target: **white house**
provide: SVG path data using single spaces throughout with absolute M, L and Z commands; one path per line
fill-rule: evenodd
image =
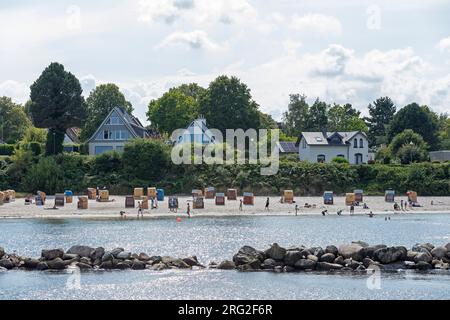
M 299 139 L 299 152 L 300 160 L 315 163 L 330 163 L 334 158 L 341 157 L 347 159 L 350 164 L 362 164 L 366 163 L 370 160 L 367 135 L 364 132 L 358 131 L 352 132 L 304 132 Z
M 180 134 L 174 139 L 173 143 L 177 144 L 184 143 L 196 143 L 205 145 L 215 143 L 216 138 L 212 132 L 207 128 L 206 123 L 206 118 L 201 117 L 195 120 Z

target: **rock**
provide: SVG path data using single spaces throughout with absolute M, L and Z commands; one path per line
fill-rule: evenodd
M 15 267 L 13 263 L 8 259 L 3 258 L 3 259 L 0 260 L 0 267 L 2 267 L 9 270 L 14 268 Z
M 317 256 L 313 255 L 309 255 L 305 258 L 311 260 L 317 263 L 319 260 L 319 258 Z
M 431 255 L 436 258 L 441 259 L 445 257 L 447 252 L 447 248 L 445 247 L 436 247 L 431 251 Z
M 356 244 L 359 245 L 364 248 L 367 247 L 369 247 L 369 244 L 365 242 L 361 241 L 355 241 L 353 242 L 352 243 L 352 244 Z
M 449 268 L 449 263 L 439 263 L 435 265 L 434 268 L 440 270 L 448 270 Z
M 274 268 L 274 272 L 277 273 L 281 273 L 285 270 L 284 269 L 282 266 L 278 266 Z
M 112 253 L 113 252 L 108 251 L 107 253 L 106 251 L 102 257 L 101 261 L 103 262 L 110 261 L 114 259 L 114 257 Z
M 188 269 L 192 267 L 189 265 L 181 259 L 174 259 L 170 264 L 170 265 L 180 269 Z M 258 264 L 260 263 L 258 260 Z
M 81 257 L 86 257 L 90 258 L 91 254 L 96 250 L 94 248 L 87 246 L 82 246 L 78 245 L 76 246 L 72 246 L 67 252 L 67 253 L 72 254 L 76 254 Z
M 114 268 L 114 265 L 112 260 L 107 260 L 109 261 L 103 261 L 99 267 L 101 269 L 103 269 L 110 270 Z
M 300 260 L 296 262 L 294 267 L 297 269 L 302 270 L 314 270 L 315 266 L 316 266 L 316 262 L 309 259 L 300 259 Z
M 76 263 L 76 268 L 77 266 L 80 270 L 85 271 L 92 270 L 92 267 L 90 265 L 83 263 L 80 262 Z
M 149 256 L 145 253 L 140 253 L 138 257 L 138 260 L 146 262 L 151 260 L 151 257 Z
M 161 262 L 154 264 L 151 268 L 151 270 L 157 271 L 161 271 L 169 268 L 168 267 L 168 266 Z
M 447 250 L 447 252 L 450 252 L 450 243 L 448 243 L 444 246 Z
M 64 254 L 64 250 L 62 249 L 54 249 L 50 250 L 42 250 L 41 253 L 42 258 L 43 258 L 46 260 L 53 260 L 57 258 L 63 258 Z
M 376 246 L 372 246 L 364 247 L 362 248 L 361 253 L 361 254 L 363 258 L 369 257 L 367 258 L 373 259 L 374 257 L 374 252 L 378 250 L 379 249 L 387 248 L 387 246 L 385 245 L 374 245 Z
M 60 258 L 55 258 L 57 259 L 47 261 L 47 266 L 48 264 L 49 269 L 54 270 L 61 270 L 65 269 L 66 265 L 62 259 Z
M 309 248 L 308 251 L 310 251 L 312 255 L 313 255 L 319 258 L 320 260 L 320 257 L 324 254 L 325 254 L 324 250 L 320 247 L 312 247 L 314 248 Z
M 123 252 L 125 251 L 119 253 L 115 256 L 117 259 L 126 260 L 131 258 L 131 252 Z
M 306 258 L 311 255 L 313 254 L 309 251 L 310 250 L 305 249 L 300 252 L 302 256 L 302 258 Z
M 62 259 L 65 260 L 69 260 L 78 259 L 79 257 L 78 255 L 74 254 L 69 254 L 67 253 L 63 255 Z
M 317 270 L 323 271 L 338 270 L 342 269 L 343 267 L 342 265 L 338 264 L 324 262 L 321 262 L 317 263 Z
M 347 267 L 353 269 L 351 270 L 356 270 L 358 267 L 362 265 L 362 263 L 354 260 L 352 259 L 347 259 L 346 261 L 345 259 L 344 267 Z
M 419 253 L 411 250 L 409 250 L 408 249 L 407 254 L 406 260 L 409 261 L 414 261 L 415 256 Z
M 0 259 L 5 255 L 5 251 L 3 247 L 0 247 Z
M 334 260 L 334 264 L 339 264 L 343 266 L 345 264 L 344 259 L 342 256 L 339 256 Z
M 49 268 L 49 267 L 46 262 L 41 262 L 36 266 L 36 270 L 41 271 L 48 270 Z
M 401 246 L 397 247 L 392 247 L 380 249 L 376 250 L 374 254 L 374 259 L 379 262 L 383 264 L 388 264 L 393 263 L 398 261 L 402 261 L 406 260 L 407 256 L 407 249 L 404 247 L 399 247 Z
M 80 260 L 79 258 L 79 262 L 84 264 L 91 265 L 92 262 L 90 258 L 86 257 L 82 257 Z
M 339 250 L 339 254 L 344 257 L 344 259 L 352 258 L 354 260 L 360 261 L 364 258 L 361 251 L 364 248 L 359 244 L 358 244 L 352 243 L 354 244 L 346 245 L 341 245 L 338 250 Z
M 430 264 L 424 261 L 419 261 L 416 265 L 416 269 L 423 271 L 429 270 L 433 268 Z
M 98 247 L 92 252 L 90 257 L 93 261 L 100 260 L 101 260 L 105 253 L 105 249 L 102 247 Z
M 362 272 L 366 271 L 366 267 L 364 265 L 360 265 L 354 270 L 358 272 Z
M 330 253 L 336 256 L 338 255 L 338 251 L 339 252 L 337 247 L 333 245 L 329 245 L 331 246 L 327 246 L 325 250 L 325 253 Z
M 236 266 L 234 262 L 229 260 L 224 260 L 226 261 L 222 261 L 217 267 L 217 269 L 224 270 L 233 270 L 237 267 Z
M 122 270 L 126 270 L 131 268 L 130 264 L 126 262 L 119 262 L 116 266 L 117 269 Z
M 260 261 L 261 263 L 264 259 L 264 257 L 260 252 L 253 248 L 248 246 L 245 246 L 240 249 L 236 255 L 234 255 L 233 260 L 237 266 L 247 264 L 256 259 Z
M 324 262 L 333 263 L 335 261 L 336 257 L 333 253 L 327 253 L 323 255 L 320 258 L 320 262 Z
M 41 262 L 37 259 L 27 258 L 24 261 L 24 267 L 28 269 L 36 269 L 38 265 Z
M 295 272 L 295 268 L 290 266 L 286 266 L 283 268 L 283 272 L 288 273 L 290 273 Z
M 120 253 L 124 251 L 124 249 L 122 248 L 115 248 L 117 249 L 113 249 L 111 252 L 111 254 L 112 254 L 114 258 L 118 258 L 117 257 Z
M 152 260 L 153 264 L 156 264 L 162 262 L 162 257 L 160 256 L 152 256 L 150 260 L 151 262 Z
M 375 263 L 372 259 L 368 258 L 364 258 L 363 260 L 363 264 L 365 268 L 370 268 L 368 267 L 375 264 Z
M 300 251 L 287 251 L 284 257 L 284 261 L 285 265 L 287 265 L 293 267 L 297 261 L 301 259 L 302 257 Z
M 432 257 L 430 253 L 426 252 L 420 252 L 414 257 L 414 261 L 417 265 L 420 261 L 421 262 L 431 263 L 432 259 Z
M 414 269 L 415 267 L 415 263 L 412 261 L 404 261 L 403 263 L 406 269 Z
M 209 268 L 213 269 L 217 269 L 218 265 L 217 263 L 213 261 L 214 262 L 210 262 L 208 266 Z
M 191 257 L 183 258 L 182 261 L 191 267 L 197 266 L 201 266 L 198 261 L 197 258 L 198 257 L 193 256 L 195 257 Z
M 283 260 L 286 253 L 287 252 L 285 248 L 280 247 L 277 243 L 274 243 L 269 249 L 265 251 L 266 256 L 275 260 Z
M 0 273 L 8 271 L 9 270 L 3 267 L 0 267 Z
M 412 247 L 412 251 L 416 252 L 429 253 L 434 249 L 434 246 L 429 244 L 416 244 L 416 245 Z
M 262 269 L 267 270 L 273 269 L 278 265 L 276 261 L 270 258 L 264 261 L 261 267 Z

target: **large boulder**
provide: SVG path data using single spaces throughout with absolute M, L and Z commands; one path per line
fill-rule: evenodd
M 0 247 L 0 259 L 5 255 L 5 251 L 3 247 Z
M 98 247 L 92 252 L 90 257 L 93 261 L 100 260 L 101 260 L 103 256 L 105 253 L 105 249 L 102 247 Z
M 105 252 L 101 259 L 102 262 L 110 261 L 114 259 L 114 257 L 112 253 L 113 252 L 108 251 L 106 252 Z
M 54 249 L 50 250 L 43 250 L 41 251 L 41 255 L 44 260 L 53 260 L 57 258 L 61 258 L 62 259 L 64 255 L 64 250 L 62 249 Z
M 264 257 L 260 252 L 253 248 L 249 246 L 245 246 L 240 249 L 236 255 L 234 255 L 233 260 L 235 262 L 236 266 L 243 265 L 247 264 L 254 260 L 259 260 L 261 263 L 264 259 Z
M 132 266 L 130 267 L 134 270 L 144 270 L 146 267 L 146 263 L 139 260 L 134 260 Z
M 311 260 L 317 263 L 318 261 L 319 263 L 319 258 L 317 256 L 313 255 L 309 255 L 305 258 Z
M 78 246 L 73 246 L 66 252 L 69 254 L 75 254 L 81 257 L 86 257 L 90 258 L 92 253 L 96 250 L 95 249 L 91 247 L 87 246 L 83 246 L 77 245 Z
M 428 243 L 426 244 L 416 244 L 416 245 L 412 247 L 412 251 L 417 252 L 422 252 L 427 253 L 425 252 L 432 253 L 430 252 L 434 249 L 434 245 Z
M 197 257 L 195 256 L 191 257 L 184 258 L 182 259 L 184 263 L 185 263 L 191 267 L 193 267 L 198 266 L 203 267 L 198 261 Z M 139 260 L 141 260 L 140 258 Z
M 181 259 L 174 259 L 170 264 L 170 265 L 179 269 L 188 269 L 192 267 Z
M 37 259 L 27 258 L 24 261 L 24 267 L 28 269 L 36 269 L 38 265 L 41 262 Z
M 360 261 L 364 258 L 362 255 L 362 251 L 363 247 L 360 244 L 354 243 L 351 244 L 341 245 L 338 250 L 339 250 L 339 255 L 343 256 L 345 260 L 346 259 L 351 258 L 354 260 Z
M 433 268 L 431 264 L 424 261 L 420 261 L 416 264 L 415 268 L 418 270 L 423 271 L 431 270 Z
M 70 260 L 79 259 L 79 256 L 75 254 L 69 254 L 67 253 L 63 255 L 62 259 L 66 261 L 66 260 Z
M 54 270 L 61 270 L 65 269 L 66 265 L 62 259 L 61 258 L 57 258 L 53 260 L 50 260 L 46 262 L 49 268 L 49 269 Z
M 369 247 L 369 244 L 363 241 L 353 241 L 352 244 L 356 244 L 359 245 L 364 248 L 367 247 Z
M 333 263 L 335 261 L 336 257 L 333 253 L 327 253 L 323 255 L 320 258 L 320 262 L 324 262 Z
M 229 260 L 224 260 L 226 261 L 222 261 L 217 267 L 217 269 L 224 270 L 233 270 L 237 267 L 236 266 L 234 262 Z
M 131 252 L 127 252 L 123 251 L 123 252 L 118 253 L 116 257 L 118 258 L 116 259 L 127 260 L 131 258 Z
M 408 250 L 407 252 L 407 256 L 406 260 L 409 261 L 414 261 L 415 256 L 419 253 L 411 250 Z
M 87 271 L 92 270 L 92 266 L 84 263 L 79 262 L 75 265 L 82 271 Z
M 449 253 L 450 251 L 450 243 L 447 243 L 444 247 L 446 248 Z
M 151 257 L 145 253 L 140 253 L 138 257 L 139 260 L 142 261 L 146 262 L 151 260 Z
M 432 261 L 432 255 L 430 253 L 426 252 L 420 252 L 414 257 L 414 261 L 417 265 L 420 261 L 421 262 L 431 263 Z
M 309 259 L 300 259 L 300 260 L 296 262 L 294 266 L 296 269 L 303 270 L 314 270 L 315 266 L 316 266 L 316 262 Z
M 36 266 L 36 270 L 41 271 L 43 271 L 49 269 L 49 267 L 47 263 L 45 262 L 41 262 Z
M 114 268 L 114 264 L 112 260 L 108 260 L 103 262 L 102 262 L 99 267 L 101 269 L 103 269 L 110 270 Z
M 339 251 L 337 247 L 333 245 L 330 245 L 326 247 L 325 252 L 326 253 L 330 253 L 336 256 L 338 255 Z
M 265 260 L 264 261 L 261 267 L 263 268 L 261 269 L 267 270 L 274 269 L 279 264 L 273 259 L 270 258 Z
M 436 258 L 441 259 L 442 259 L 446 256 L 447 250 L 447 248 L 445 247 L 436 247 L 431 251 L 431 255 Z
M 286 249 L 281 247 L 276 243 L 274 243 L 269 249 L 265 251 L 266 256 L 272 259 L 277 260 L 283 260 L 285 255 L 286 255 Z
M 301 259 L 302 257 L 302 253 L 301 255 L 300 251 L 289 251 L 285 254 L 284 261 L 285 265 L 287 265 L 293 267 L 297 261 Z
M 9 270 L 14 268 L 14 264 L 8 259 L 1 259 L 0 262 L 0 267 L 2 267 Z
M 322 271 L 339 270 L 343 268 L 343 266 L 339 264 L 336 264 L 324 262 L 318 262 L 316 268 L 318 269 L 316 270 Z
M 402 261 L 406 260 L 407 256 L 407 249 L 404 247 L 399 246 L 397 247 L 392 247 L 379 249 L 374 252 L 374 259 L 379 262 L 383 264 L 388 264 L 393 263 L 398 261 Z
M 363 258 L 369 257 L 367 258 L 373 259 L 375 251 L 376 251 L 379 249 L 387 248 L 387 246 L 385 245 L 377 245 L 373 246 L 363 247 L 362 251 L 361 249 L 361 254 Z
M 336 264 L 344 265 L 345 264 L 345 260 L 342 256 L 338 256 L 334 261 L 335 265 Z
M 117 257 L 121 252 L 126 251 L 122 248 L 116 248 L 112 250 L 111 253 L 112 254 L 114 258 L 118 258 Z
M 310 251 L 312 255 L 313 255 L 319 258 L 320 260 L 320 257 L 324 254 L 325 254 L 324 250 L 320 247 L 312 247 L 314 248 L 309 248 L 308 251 Z

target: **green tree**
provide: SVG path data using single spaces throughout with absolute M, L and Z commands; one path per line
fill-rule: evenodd
M 24 108 L 20 105 L 13 102 L 11 98 L 5 97 L 0 97 L 0 139 L 4 141 L 5 143 L 14 144 L 20 140 L 23 136 L 27 128 L 31 126 L 31 122 L 27 116 Z
M 309 108 L 309 115 L 306 121 L 305 131 L 321 131 L 327 129 L 328 123 L 328 114 L 327 116 L 329 106 L 325 102 L 321 101 L 317 98 L 313 105 Z
M 369 117 L 365 118 L 369 130 L 368 134 L 369 144 L 371 147 L 376 145 L 385 144 L 388 142 L 387 137 L 389 126 L 394 117 L 396 111 L 396 107 L 392 101 L 389 97 L 382 97 L 378 99 L 372 104 L 369 104 L 368 108 L 369 110 Z
M 87 117 L 81 135 L 81 140 L 84 141 L 88 140 L 95 132 L 110 112 L 116 107 L 121 107 L 128 113 L 132 114 L 133 108 L 130 102 L 126 100 L 124 95 L 120 91 L 119 87 L 117 85 L 109 83 L 110 84 L 103 84 L 96 87 L 90 94 L 86 101 L 86 109 Z
M 54 194 L 58 192 L 63 192 L 64 184 L 63 186 L 64 176 L 64 172 L 54 159 L 54 157 L 43 157 L 35 164 L 31 168 L 28 173 L 24 178 L 22 182 L 22 187 L 25 191 L 34 193 L 40 190 L 44 191 L 49 194 Z
M 347 104 L 343 105 L 334 104 L 328 111 L 328 131 L 358 131 L 367 132 L 368 129 L 363 119 L 360 118 L 360 112 L 353 108 L 351 104 Z
M 438 133 L 439 127 L 437 115 L 430 110 L 427 106 L 419 106 L 416 102 L 406 106 L 395 115 L 391 123 L 389 133 L 389 141 L 392 141 L 396 135 L 407 129 L 410 129 L 419 134 L 428 144 L 432 150 L 438 147 Z
M 439 118 L 439 128 L 440 126 L 439 134 L 439 138 L 440 144 L 439 148 L 442 150 L 450 150 L 450 119 L 447 114 L 441 114 Z
M 241 129 L 246 130 L 251 128 L 260 129 L 260 118 L 258 112 L 259 105 L 252 99 L 250 89 L 236 77 L 221 76 L 210 83 L 207 91 L 200 99 L 200 114 L 204 115 L 208 122 L 208 127 L 218 129 L 225 133 L 226 129 Z
M 159 181 L 166 173 L 169 167 L 170 162 L 169 147 L 161 141 L 144 139 L 136 139 L 125 145 L 124 151 L 122 155 L 122 162 L 127 181 L 137 180 L 144 181 L 147 183 Z
M 173 88 L 173 90 L 176 90 L 183 93 L 188 96 L 193 98 L 197 103 L 200 101 L 200 97 L 206 93 L 207 89 L 204 88 L 200 86 L 196 83 L 191 83 L 189 84 L 183 84 L 177 87 Z
M 290 94 L 290 101 L 288 106 L 288 110 L 283 114 L 283 129 L 288 136 L 294 136 L 298 137 L 306 128 L 309 110 L 309 106 L 306 100 L 308 98 L 304 95 L 296 94 Z
M 152 100 L 149 105 L 149 110 L 147 114 L 149 120 L 154 128 L 158 129 L 161 133 L 171 134 L 174 130 L 184 128 L 193 120 L 198 116 L 198 102 L 191 96 L 189 96 L 177 89 L 171 89 L 160 98 L 156 100 Z
M 428 146 L 427 144 L 421 136 L 410 129 L 406 129 L 406 130 L 394 137 L 390 145 L 391 150 L 393 155 L 399 159 L 400 159 L 402 164 L 408 164 L 412 162 L 418 162 L 425 161 L 428 156 L 427 152 Z
M 64 66 L 58 63 L 52 63 L 46 68 L 38 79 L 32 84 L 30 98 L 31 98 L 30 111 L 35 126 L 39 128 L 45 128 L 49 129 L 47 134 L 46 149 L 47 154 L 56 154 L 63 152 L 63 143 L 65 132 L 69 127 L 81 126 L 85 117 L 85 105 L 81 87 L 77 78 L 72 74 L 64 70 Z

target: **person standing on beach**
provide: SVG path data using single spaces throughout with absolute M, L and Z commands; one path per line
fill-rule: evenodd
M 191 218 L 190 211 L 190 203 L 188 203 L 187 208 L 187 214 L 189 218 Z
M 266 211 L 269 211 L 270 200 L 271 199 L 267 198 L 265 208 Z
M 295 209 L 295 215 L 298 216 L 298 211 L 299 209 L 298 204 L 296 204 Z
M 350 208 L 350 215 L 354 216 L 352 215 L 354 215 L 355 208 L 353 204 Z
M 239 211 L 243 211 L 243 201 L 244 200 L 240 199 Z
M 143 207 L 142 202 L 138 202 L 138 218 L 141 217 L 143 218 Z

